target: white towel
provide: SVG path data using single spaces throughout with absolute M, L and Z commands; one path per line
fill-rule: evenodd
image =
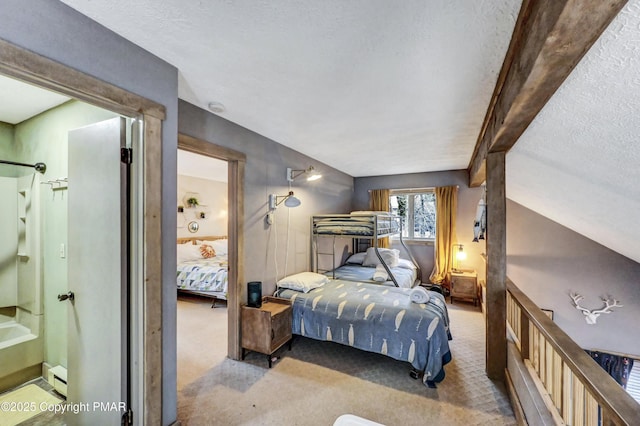
M 421 304 L 425 304 L 429 302 L 430 298 L 429 294 L 427 290 L 420 286 L 416 286 L 411 290 L 410 294 L 410 298 L 412 302 Z
M 379 264 L 377 266 L 372 278 L 375 281 L 380 282 L 384 282 L 388 280 L 389 279 L 388 274 L 383 265 Z

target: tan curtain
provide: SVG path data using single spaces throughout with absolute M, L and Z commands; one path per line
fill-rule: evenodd
M 447 187 L 439 187 L 435 189 L 436 199 L 436 230 L 435 253 L 435 265 L 429 279 L 433 283 L 442 283 L 446 280 L 447 274 L 451 269 L 453 264 L 453 246 L 456 236 L 457 189 L 456 185 Z
M 390 193 L 389 189 L 378 189 L 376 190 L 371 190 L 370 195 L 370 210 L 375 211 L 380 211 L 389 212 L 390 210 L 389 197 Z M 378 247 L 382 248 L 386 248 L 390 247 L 389 238 L 385 237 L 378 240 Z

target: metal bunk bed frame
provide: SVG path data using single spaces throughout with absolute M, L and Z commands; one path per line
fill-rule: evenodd
M 313 270 L 318 273 L 319 255 L 332 255 L 332 278 L 335 279 L 336 260 L 335 253 L 335 246 L 336 238 L 352 238 L 352 252 L 357 253 L 356 248 L 359 248 L 361 240 L 369 240 L 369 247 L 373 247 L 376 254 L 388 275 L 396 287 L 399 287 L 398 283 L 390 268 L 386 263 L 379 251 L 378 242 L 380 238 L 390 237 L 398 233 L 400 243 L 417 269 L 417 281 L 421 282 L 421 269 L 410 251 L 403 240 L 402 231 L 402 221 L 400 216 L 394 215 L 387 215 L 373 214 L 369 215 L 361 214 L 356 215 L 348 214 L 334 214 L 330 215 L 315 215 L 311 217 L 312 254 Z M 330 219 L 349 219 L 356 216 L 359 220 L 353 223 L 362 223 L 362 218 L 370 218 L 373 225 L 372 231 L 372 235 L 366 235 L 343 233 L 338 233 L 334 234 L 328 233 L 317 233 L 316 221 Z M 383 217 L 392 221 L 397 221 L 398 225 L 397 231 L 391 230 L 384 234 L 378 234 L 378 217 Z M 317 241 L 319 237 L 333 237 L 332 252 L 328 253 L 319 252 Z

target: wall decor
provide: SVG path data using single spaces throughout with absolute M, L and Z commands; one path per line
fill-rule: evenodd
M 554 318 L 554 311 L 549 309 L 541 309 L 545 315 L 551 319 L 552 321 Z
M 192 221 L 187 225 L 189 232 L 194 233 L 195 233 L 199 230 L 199 226 L 198 222 L 194 221 Z
M 585 321 L 590 325 L 596 324 L 596 321 L 599 316 L 604 313 L 608 314 L 612 312 L 610 308 L 617 307 L 623 307 L 623 305 L 617 300 L 609 297 L 600 299 L 605 303 L 605 306 L 599 309 L 590 310 L 579 305 L 579 301 L 584 299 L 584 297 L 577 293 L 570 293 L 570 296 L 573 302 L 575 308 L 581 311 L 585 317 Z

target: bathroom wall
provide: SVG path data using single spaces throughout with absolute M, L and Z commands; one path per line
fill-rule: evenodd
M 45 361 L 51 365 L 67 365 L 67 304 L 57 301 L 57 295 L 67 291 L 67 190 L 53 190 L 51 185 L 41 184 L 42 238 L 41 254 L 43 261 L 43 286 L 45 345 Z M 71 101 L 38 115 L 15 126 L 14 149 L 14 158 L 18 161 L 47 163 L 47 172 L 39 177 L 42 182 L 67 177 L 67 135 L 70 130 L 109 119 L 118 115 L 108 111 L 76 101 Z
M 30 315 L 39 316 L 43 314 L 41 294 L 42 279 L 41 270 L 42 264 L 41 249 L 41 224 L 40 193 L 40 176 L 32 173 L 17 179 L 17 212 L 18 220 L 16 221 L 18 242 L 17 247 L 17 293 L 18 321 L 33 331 Z
M 178 184 L 177 195 L 178 205 L 183 207 L 184 211 L 177 214 L 177 237 L 205 236 L 210 236 L 214 235 L 219 236 L 227 234 L 228 211 L 228 187 L 227 183 L 183 175 L 178 175 Z M 189 208 L 185 199 L 189 193 L 197 193 L 196 198 L 198 198 L 200 206 L 195 208 Z M 187 225 L 190 221 L 196 221 L 200 227 L 197 233 L 188 232 Z M 204 219 L 199 216 L 203 212 L 206 214 Z
M 12 142 L 14 138 L 14 126 L 8 123 L 0 121 L 0 159 L 6 160 L 10 159 L 9 156 L 13 154 L 13 147 Z M 0 174 L 4 176 L 8 176 L 5 172 L 6 165 L 0 165 L 3 169 Z
M 0 234 L 2 238 L 0 245 L 0 307 L 12 307 L 17 305 L 17 281 L 16 270 L 17 234 L 15 230 L 17 220 L 17 184 L 16 179 L 12 177 L 12 167 L 0 164 L 0 199 L 2 203 L 0 210 Z M 0 121 L 0 160 L 11 160 L 13 153 L 14 126 Z
M 0 243 L 0 308 L 5 307 L 12 307 L 17 305 L 17 265 L 16 261 L 17 245 L 17 234 L 16 230 L 17 220 L 17 182 L 15 178 L 7 177 L 0 177 L 0 200 L 2 200 L 2 207 L 0 207 L 0 235 L 2 235 L 2 240 Z M 5 145 L 1 138 L 0 134 L 0 146 Z M 3 155 L 2 159 L 8 158 Z

